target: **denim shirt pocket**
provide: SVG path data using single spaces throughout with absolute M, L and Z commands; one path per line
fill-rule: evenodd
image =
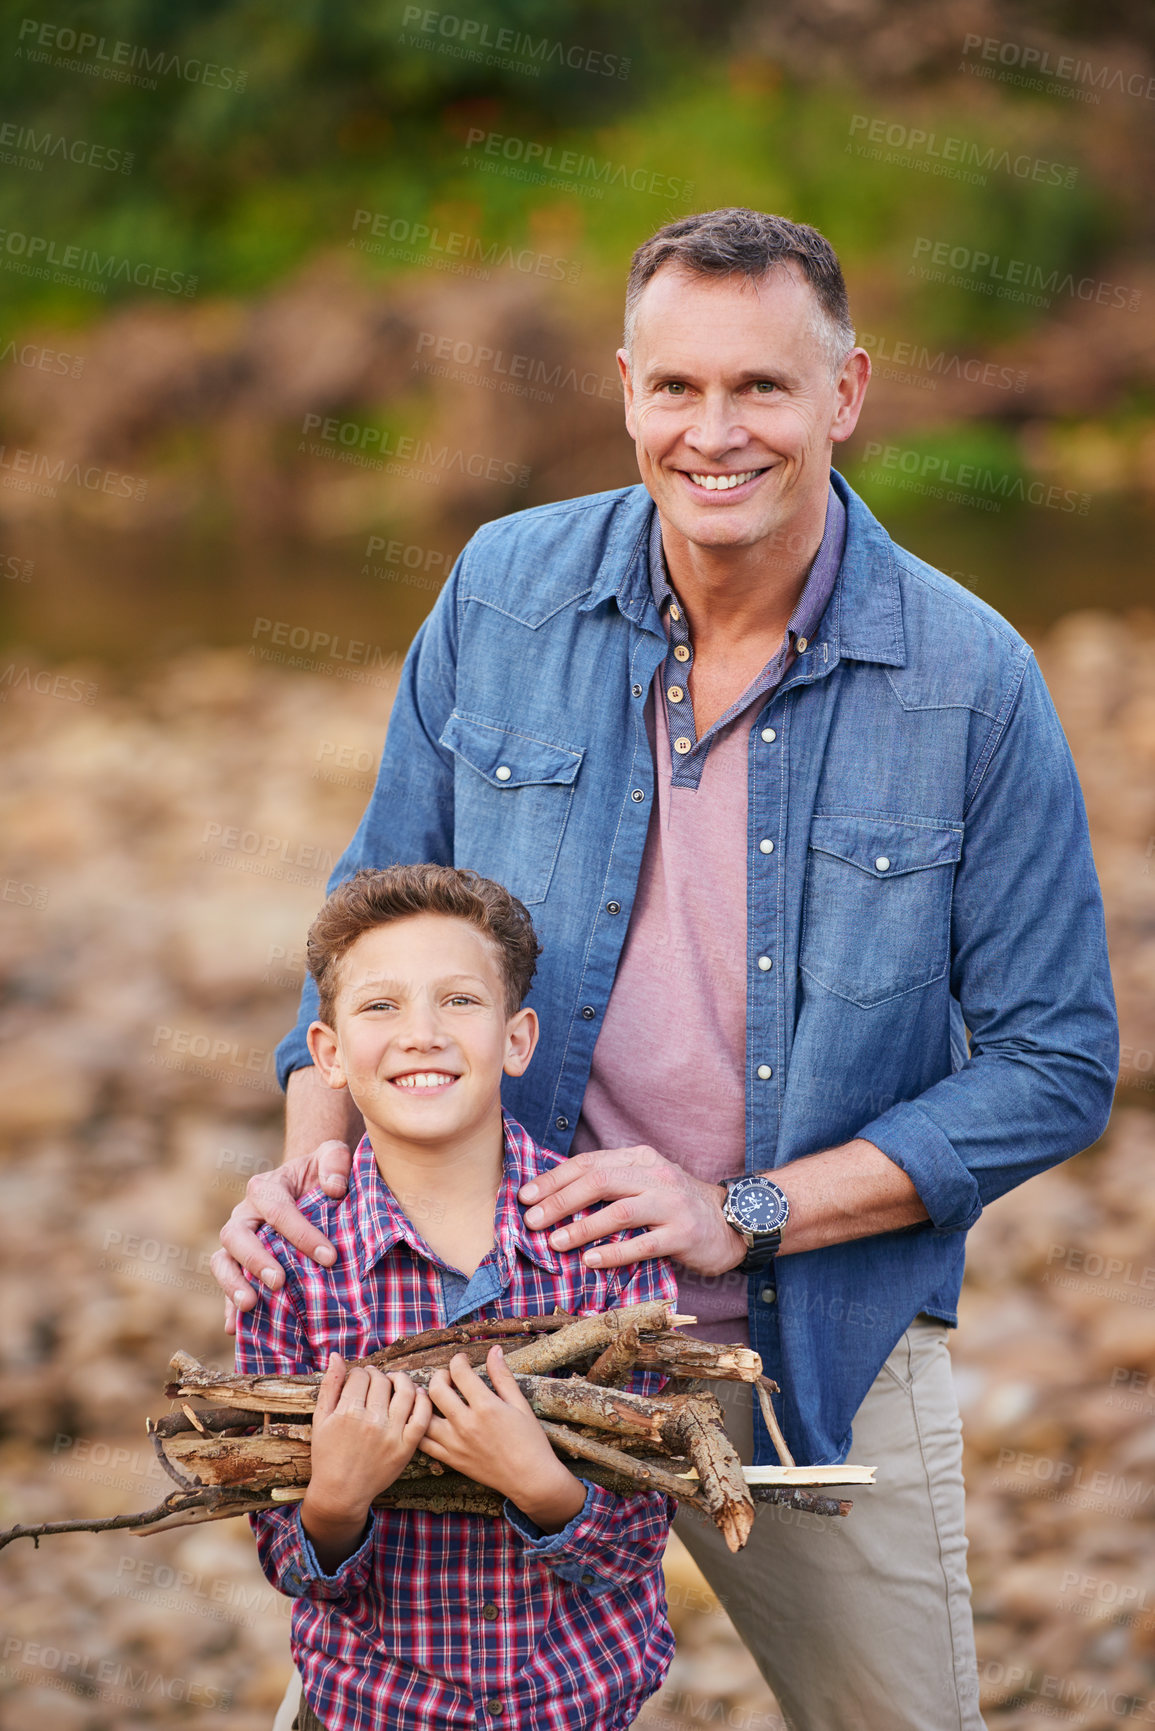
M 800 958 L 801 969 L 827 991 L 866 1009 L 940 980 L 949 967 L 951 906 L 955 868 L 962 852 L 963 827 L 948 821 L 906 819 L 867 813 L 814 814 L 811 823 Z
M 528 734 L 511 725 L 454 710 L 439 739 L 457 758 L 454 787 L 455 863 L 497 880 L 525 904 L 541 903 L 546 897 L 561 844 L 583 756 L 583 750 Z

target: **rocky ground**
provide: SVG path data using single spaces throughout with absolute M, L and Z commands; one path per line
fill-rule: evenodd
M 0 1271 L 1 1523 L 146 1508 L 166 1492 L 144 1437 L 144 1415 L 161 1411 L 165 1362 L 178 1344 L 218 1364 L 229 1357 L 207 1261 L 221 1219 L 254 1169 L 276 1161 L 279 1102 L 269 1058 L 301 982 L 301 940 L 328 873 L 368 794 L 393 687 L 385 673 L 363 684 L 256 666 L 239 654 L 193 654 L 127 693 L 110 690 L 89 666 L 8 681 L 0 707 L 0 972 L 0 1207 L 14 1228 Z M 988 1724 L 1009 1731 L 1054 1719 L 1082 1731 L 1155 1720 L 1155 1381 L 1155 879 L 1155 619 L 1085 614 L 1066 619 L 1038 647 L 1083 777 L 1108 907 L 1125 1046 L 1118 1109 L 1103 1145 L 993 1205 L 974 1231 L 955 1360 L 967 1434 L 971 1556 Z M 245 1524 L 233 1521 L 157 1537 L 80 1536 L 9 1547 L 0 1557 L 0 1725 L 54 1731 L 125 1731 L 172 1725 L 266 1731 L 287 1672 L 286 1606 L 262 1581 Z M 667 1567 L 679 1650 L 670 1681 L 638 1722 L 653 1731 L 720 1723 L 760 1731 L 782 1724 L 768 1691 L 683 1551 L 671 1546 Z

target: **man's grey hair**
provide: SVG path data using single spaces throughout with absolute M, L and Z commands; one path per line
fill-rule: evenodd
M 624 346 L 628 355 L 632 350 L 638 303 L 646 286 L 660 269 L 669 264 L 699 276 L 740 276 L 756 283 L 787 262 L 795 264 L 815 297 L 813 329 L 826 354 L 833 378 L 837 378 L 855 342 L 845 283 L 836 253 L 825 237 L 814 228 L 777 216 L 742 207 L 729 207 L 683 217 L 661 228 L 634 252 L 626 288 Z

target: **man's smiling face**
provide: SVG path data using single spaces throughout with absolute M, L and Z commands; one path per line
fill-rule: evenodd
M 659 269 L 639 297 L 631 352 L 620 351 L 628 429 L 635 442 L 641 478 L 659 508 L 667 544 L 672 533 L 699 547 L 719 550 L 784 545 L 783 536 L 824 516 L 831 442 L 848 438 L 856 423 L 869 370 L 862 350 L 855 350 L 838 380 L 832 377 L 829 352 L 817 329 L 818 302 L 796 266 L 786 262 L 757 282 L 741 276 L 703 277 L 671 264 Z

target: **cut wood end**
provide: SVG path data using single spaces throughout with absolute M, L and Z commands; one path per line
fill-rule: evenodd
M 182 1402 L 182 1410 L 197 1431 L 203 1435 L 207 1434 L 206 1428 L 193 1408 L 190 1407 L 186 1402 Z
M 697 1315 L 681 1314 L 675 1311 L 671 1315 L 670 1320 L 671 1326 L 688 1325 L 696 1324 L 699 1321 Z
M 290 1502 L 303 1500 L 306 1494 L 306 1487 L 272 1487 L 268 1493 L 269 1497 L 276 1502 Z

